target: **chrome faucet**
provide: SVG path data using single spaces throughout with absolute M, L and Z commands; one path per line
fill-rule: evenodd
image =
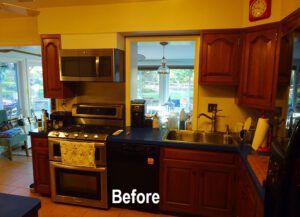
M 223 110 L 216 110 L 218 109 L 214 110 L 210 113 L 212 113 L 211 117 L 208 115 L 204 113 L 201 113 L 196 117 L 201 118 L 199 117 L 203 116 L 211 120 L 211 126 L 212 124 L 211 128 L 211 132 L 214 132 L 212 133 L 216 132 L 216 128 L 217 116 L 217 112 L 221 111 Z

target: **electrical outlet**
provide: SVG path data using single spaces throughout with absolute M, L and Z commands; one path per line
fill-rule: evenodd
M 217 110 L 217 104 L 208 104 L 208 112 L 212 112 Z

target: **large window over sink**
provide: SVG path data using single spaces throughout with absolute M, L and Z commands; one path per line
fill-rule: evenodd
M 197 41 L 196 39 L 192 40 L 172 40 L 164 37 L 160 37 L 159 40 L 137 40 L 131 43 L 130 78 L 130 100 L 137 99 L 142 99 L 146 100 L 147 106 L 147 115 L 153 115 L 157 113 L 160 117 L 162 122 L 166 122 L 170 114 L 175 114 L 179 117 L 180 112 L 181 112 L 183 108 L 186 114 L 190 113 L 191 115 L 196 112 L 194 108 L 196 99 L 194 94 L 197 93 L 197 79 L 195 76 L 196 49 Z M 160 69 L 166 67 L 166 72 Z
M 187 112 L 191 112 L 193 109 L 193 101 L 194 79 L 194 69 L 177 69 L 173 68 L 175 69 L 170 69 L 170 75 L 159 75 L 156 70 L 146 70 L 140 69 L 138 72 L 137 81 L 137 99 L 145 99 L 147 102 L 147 113 L 152 114 L 158 113 L 162 116 L 167 116 L 170 111 L 179 113 L 182 108 Z

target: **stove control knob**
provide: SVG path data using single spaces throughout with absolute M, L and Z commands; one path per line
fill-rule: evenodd
M 69 133 L 66 133 L 64 134 L 66 138 L 67 137 L 69 136 Z
M 94 137 L 96 139 L 99 137 L 98 134 L 95 134 Z
M 78 133 L 74 133 L 74 137 L 78 137 L 79 136 Z
M 84 134 L 84 138 L 88 138 L 88 134 Z

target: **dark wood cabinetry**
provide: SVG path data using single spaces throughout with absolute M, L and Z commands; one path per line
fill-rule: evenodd
M 197 195 L 195 194 L 196 190 L 196 185 L 197 179 L 196 175 L 197 171 L 197 164 L 188 161 L 168 159 L 163 159 L 161 162 L 162 166 L 161 181 L 161 185 L 162 193 L 161 191 L 162 198 L 161 209 L 167 211 L 178 212 L 182 212 L 191 214 L 196 213 L 197 207 L 196 199 Z
M 244 166 L 241 160 L 242 159 L 239 159 L 238 168 L 238 178 L 237 199 L 237 217 L 263 217 L 264 215 L 263 202 L 260 198 L 256 191 L 255 187 Z
M 210 152 L 178 149 L 164 148 L 161 151 L 161 211 L 173 212 L 185 214 L 192 214 L 204 216 L 234 216 L 235 189 L 234 187 L 235 181 L 235 154 L 216 153 Z
M 293 35 L 292 33 L 288 33 L 283 35 L 282 34 L 280 41 L 280 54 L 279 59 L 278 78 L 278 85 L 282 86 L 286 86 L 290 85 L 290 79 L 292 67 L 293 49 Z
M 218 31 L 213 31 L 203 32 L 202 37 L 202 42 L 200 58 L 200 73 L 199 78 L 200 84 L 210 84 L 233 85 L 237 85 L 240 68 L 241 44 L 241 38 L 240 31 L 234 30 L 230 30 L 225 31 L 220 30 Z
M 259 27 L 259 29 L 255 28 L 248 29 L 245 33 L 244 42 L 242 66 L 238 98 L 239 104 L 251 107 L 266 109 L 273 109 L 275 101 L 278 72 L 278 47 L 278 30 L 277 25 L 274 27 Z
M 50 178 L 49 161 L 49 157 L 48 142 L 47 137 L 39 137 L 31 136 L 32 152 L 33 169 L 34 183 L 35 190 L 37 193 L 46 194 L 50 195 Z
M 59 98 L 57 99 L 72 97 L 73 94 L 69 85 L 65 83 L 60 81 L 59 66 L 59 49 L 61 48 L 61 44 L 60 35 L 41 35 L 42 51 L 43 76 L 44 94 L 44 98 Z
M 230 166 L 226 165 L 224 166 L 220 161 L 220 165 L 214 164 L 200 164 L 198 168 L 199 175 L 197 183 L 199 183 L 198 193 L 198 197 L 197 212 L 202 216 L 214 216 L 212 217 L 221 216 L 233 216 L 235 205 L 235 193 L 236 169 L 234 165 Z

